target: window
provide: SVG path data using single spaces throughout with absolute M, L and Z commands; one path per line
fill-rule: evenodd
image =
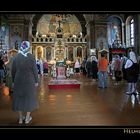
M 134 19 L 131 19 L 130 22 L 130 45 L 133 46 L 134 46 Z
M 130 16 L 128 16 L 128 18 L 126 20 L 126 33 L 125 31 L 126 35 L 126 47 L 134 47 L 135 45 L 135 22 L 134 17 Z

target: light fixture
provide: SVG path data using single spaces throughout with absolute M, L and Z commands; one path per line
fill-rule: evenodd
M 76 35 L 73 35 L 73 38 L 76 38 Z
M 52 65 L 56 64 L 56 61 L 55 60 L 51 60 L 50 63 Z
M 42 37 L 46 37 L 47 36 L 43 34 Z
M 70 59 L 69 61 L 68 59 L 66 62 L 67 65 L 70 65 L 71 63 Z

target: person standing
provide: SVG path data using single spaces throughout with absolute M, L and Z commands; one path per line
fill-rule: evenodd
M 5 67 L 7 72 L 6 77 L 6 81 L 5 86 L 9 87 L 10 94 L 12 91 L 13 93 L 12 86 L 12 80 L 11 69 L 14 56 L 10 56 L 8 62 L 5 63 Z
M 91 58 L 89 56 L 85 65 L 86 70 L 87 74 L 87 78 L 91 78 Z
M 107 75 L 108 61 L 105 57 L 105 54 L 103 53 L 101 53 L 101 57 L 98 62 L 98 87 L 101 88 L 107 88 Z
M 92 78 L 95 82 L 98 78 L 97 74 L 98 72 L 98 68 L 97 63 L 98 65 L 98 61 L 95 55 L 94 57 L 93 55 L 91 65 L 91 69 L 92 73 L 91 71 L 92 75 Z
M 27 124 L 32 120 L 31 113 L 33 111 L 38 108 L 38 104 L 36 90 L 37 90 L 38 82 L 38 76 L 37 67 L 35 59 L 33 55 L 29 53 L 30 47 L 30 43 L 27 41 L 23 41 L 20 46 L 18 54 L 14 57 L 11 70 L 13 86 L 13 103 L 12 105 L 13 111 L 18 112 L 19 116 L 19 124 L 22 124 L 24 119 L 25 119 L 25 124 Z M 24 117 L 23 111 L 24 112 L 26 113 Z
M 115 80 L 115 58 L 113 56 L 111 64 L 112 76 L 112 80 Z
M 122 73 L 123 79 L 126 80 L 127 76 L 126 75 L 126 71 L 124 67 L 128 58 L 127 57 L 123 55 L 121 61 Z
M 128 92 L 127 90 L 126 94 L 131 94 L 129 95 L 133 94 L 137 94 L 136 84 L 138 80 L 139 72 L 139 68 L 137 59 L 135 54 L 134 51 L 131 50 L 129 53 L 129 60 L 128 58 L 124 67 L 126 71 L 126 77 L 127 77 L 126 79 L 128 83 Z
M 77 58 L 76 61 L 74 65 L 75 71 L 75 76 L 78 76 L 76 75 L 80 76 L 80 66 L 81 68 L 80 63 Z
M 36 62 L 38 73 L 38 75 L 41 75 L 41 68 L 39 60 L 36 61 Z
M 5 66 L 4 62 L 2 58 L 2 56 L 0 56 L 0 83 L 2 86 L 4 82 L 5 72 Z
M 48 74 L 48 63 L 46 59 L 45 60 L 43 64 L 43 72 L 46 77 Z
M 116 55 L 115 58 L 115 64 L 114 68 L 115 74 L 115 78 L 116 82 L 115 85 L 118 85 L 119 81 L 123 80 L 122 79 L 122 73 L 121 64 L 121 60 L 119 55 Z
M 85 69 L 86 62 L 86 58 L 84 58 L 81 65 L 83 75 L 86 76 L 86 67 Z

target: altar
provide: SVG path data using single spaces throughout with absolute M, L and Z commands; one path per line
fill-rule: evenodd
M 69 74 L 68 75 L 69 71 L 68 73 L 69 66 L 65 65 L 65 61 L 57 61 L 55 67 L 55 73 L 54 71 L 55 75 L 54 73 L 55 76 L 49 81 L 48 85 L 49 89 L 57 89 L 72 88 L 80 88 L 80 84 L 81 84 L 78 80 L 69 78 L 67 78 Z

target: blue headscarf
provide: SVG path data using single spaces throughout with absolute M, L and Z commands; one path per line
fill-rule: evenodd
M 28 41 L 23 41 L 21 44 L 20 48 L 19 49 L 19 54 L 20 52 L 23 56 L 27 57 L 28 52 L 29 54 L 30 46 L 30 42 Z

